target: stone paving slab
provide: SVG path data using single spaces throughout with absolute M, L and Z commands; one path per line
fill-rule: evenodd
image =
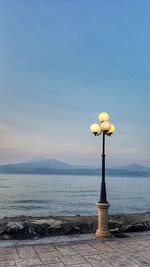
M 68 266 L 77 267 L 150 267 L 150 231 L 145 232 L 132 233 L 126 234 L 126 238 L 121 238 L 113 237 L 109 239 L 105 240 L 96 240 L 94 235 L 87 235 L 71 236 L 63 239 L 59 237 L 51 239 L 42 240 L 31 240 L 25 243 L 21 241 L 19 243 L 14 241 L 6 244 L 5 242 L 0 242 L 0 267 L 70 267 Z

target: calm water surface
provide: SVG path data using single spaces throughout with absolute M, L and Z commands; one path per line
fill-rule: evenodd
M 67 215 L 74 215 L 78 214 L 83 215 L 93 215 L 97 214 L 97 210 L 95 204 L 99 199 L 99 192 L 100 178 L 96 176 L 56 175 L 36 175 L 14 174 L 0 174 L 0 217 L 22 215 Z M 112 213 L 118 213 L 127 212 L 131 213 L 149 211 L 150 209 L 150 203 L 149 199 L 150 195 L 150 177 L 107 177 L 107 194 L 108 200 L 111 204 L 109 212 Z

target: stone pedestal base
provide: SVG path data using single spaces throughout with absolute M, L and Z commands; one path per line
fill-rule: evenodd
M 108 228 L 108 209 L 110 206 L 110 204 L 108 203 L 96 203 L 96 207 L 98 208 L 98 228 L 96 232 L 96 238 L 102 238 L 109 237 L 110 235 Z

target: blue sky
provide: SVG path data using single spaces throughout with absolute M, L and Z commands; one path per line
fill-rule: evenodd
M 150 1 L 128 1 L 113 0 L 103 1 L 73 1 L 23 0 L 0 0 L 0 7 L 0 140 L 0 163 L 23 161 L 34 158 L 54 158 L 71 163 L 95 166 L 99 164 L 99 158 L 101 151 L 101 137 L 95 138 L 89 133 L 89 127 L 92 122 L 97 122 L 98 114 L 103 111 L 108 111 L 110 119 L 116 126 L 116 134 L 107 140 L 107 165 L 112 166 L 118 166 L 133 163 L 143 164 L 149 166 L 150 160 L 150 78 L 150 18 L 149 14 L 150 8 Z

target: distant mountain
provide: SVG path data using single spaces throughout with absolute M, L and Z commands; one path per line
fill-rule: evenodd
M 25 162 L 18 163 L 12 164 L 1 165 L 0 168 L 0 172 L 15 172 L 32 173 L 36 172 L 35 173 L 41 172 L 42 173 L 53 173 L 69 171 L 77 171 L 85 169 L 85 170 L 89 168 L 88 167 L 82 166 L 78 166 L 69 164 L 59 161 L 55 159 L 46 159 L 36 160 L 32 159 L 32 160 Z
M 78 166 L 69 164 L 59 161 L 55 159 L 36 159 L 38 160 L 33 160 L 26 162 L 11 164 L 1 165 L 0 168 L 0 172 L 3 173 L 37 173 L 60 174 L 77 174 L 94 175 L 98 175 L 101 173 L 101 169 L 95 169 L 90 167 L 84 166 Z M 132 165 L 114 169 L 107 169 L 106 172 L 108 175 L 115 176 L 149 176 L 150 174 L 150 169 L 141 165 L 136 164 L 132 164 Z
M 35 160 L 33 160 L 29 162 L 24 163 L 24 166 L 29 166 L 29 165 L 33 167 L 34 168 L 39 167 L 44 168 L 59 169 L 69 169 L 73 168 L 73 166 L 69 164 L 59 161 L 55 159 L 44 159 L 40 160 L 33 161 Z
M 146 171 L 150 171 L 150 168 L 144 166 L 139 164 L 132 164 L 122 167 L 121 168 L 121 169 L 125 169 L 131 171 L 140 171 L 141 172 Z
M 57 160 L 53 159 L 41 159 L 43 160 L 39 160 L 35 161 L 33 160 L 25 162 L 24 162 L 13 164 L 9 164 L 0 166 L 0 169 L 5 170 L 24 170 L 22 171 L 30 170 L 39 169 L 37 168 L 44 169 L 58 169 L 65 170 L 74 168 L 73 166 Z

